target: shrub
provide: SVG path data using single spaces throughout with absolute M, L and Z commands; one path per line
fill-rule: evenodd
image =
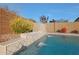
M 78 31 L 77 30 L 73 30 L 73 31 L 70 32 L 72 33 L 78 33 Z
M 58 32 L 62 32 L 59 30 L 55 31 Z
M 28 20 L 29 19 L 26 20 L 22 18 L 17 18 L 11 21 L 10 22 L 10 26 L 12 30 L 16 33 L 20 33 L 31 32 L 33 29 L 33 22 Z
M 67 27 L 66 29 L 65 27 L 61 29 L 62 34 L 63 33 L 66 33 L 67 31 Z

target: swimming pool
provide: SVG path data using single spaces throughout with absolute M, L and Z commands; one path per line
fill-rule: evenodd
M 48 37 L 41 39 L 40 40 L 35 42 L 31 45 L 22 51 L 21 51 L 17 54 L 22 55 L 78 55 L 79 53 L 79 37 L 73 36 L 64 36 L 60 35 L 62 36 L 54 35 L 48 35 Z

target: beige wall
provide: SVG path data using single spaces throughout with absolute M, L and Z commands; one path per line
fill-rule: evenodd
M 75 30 L 79 31 L 79 22 L 72 22 L 74 23 L 70 22 L 71 23 L 66 22 L 58 23 L 56 21 L 55 26 L 55 33 L 57 30 L 61 30 L 64 26 L 65 27 L 67 28 L 67 32 L 72 32 L 70 31 Z M 50 33 L 54 32 L 54 23 L 49 23 L 45 24 L 46 31 Z
M 9 23 L 9 22 L 15 18 L 16 17 L 17 17 L 16 13 L 14 13 L 10 11 L 3 8 L 0 8 L 0 34 L 6 34 L 13 33 L 10 28 Z
M 55 24 L 54 23 L 47 23 L 42 25 L 45 25 L 40 28 L 38 24 L 35 23 L 34 28 L 35 33 L 36 31 L 40 31 L 43 30 L 44 26 L 46 30 L 48 33 L 50 33 L 54 32 L 54 28 L 56 33 L 57 30 L 60 30 L 65 27 L 67 28 L 67 32 L 71 32 L 71 31 L 75 30 L 79 31 L 79 22 L 60 22 L 62 23 L 58 22 L 55 22 Z M 54 26 L 54 24 L 55 25 L 55 29 Z

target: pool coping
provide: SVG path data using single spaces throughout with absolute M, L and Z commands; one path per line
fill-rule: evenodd
M 73 36 L 79 36 L 79 34 L 75 34 L 69 33 L 48 33 L 48 35 L 62 35 Z

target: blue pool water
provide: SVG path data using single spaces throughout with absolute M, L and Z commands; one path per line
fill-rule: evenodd
M 21 55 L 78 55 L 79 53 L 79 37 L 67 36 L 54 36 L 50 35 L 52 36 L 49 35 L 49 36 L 43 39 L 39 39 L 41 40 L 39 41 L 34 42 L 34 43 L 24 50 L 19 52 L 18 54 Z

